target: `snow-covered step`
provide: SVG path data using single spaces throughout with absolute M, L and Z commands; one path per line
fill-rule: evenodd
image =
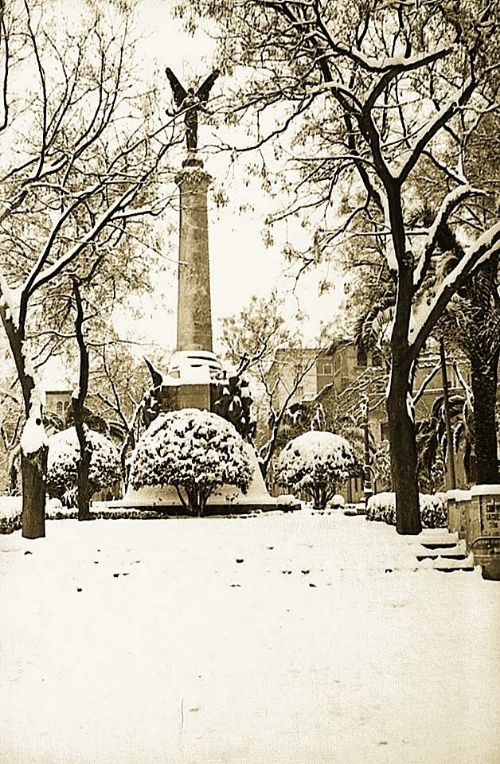
M 459 571 L 470 572 L 474 571 L 474 561 L 472 555 L 468 555 L 464 560 L 460 560 L 446 559 L 441 557 L 434 561 L 433 562 L 433 567 L 440 572 L 450 572 Z
M 471 572 L 475 569 L 473 555 L 467 553 L 464 541 L 458 538 L 458 534 L 449 532 L 443 529 L 430 529 L 422 532 L 419 536 L 420 547 L 416 551 L 416 556 L 421 567 L 429 568 L 444 572 L 464 571 Z
M 420 562 L 425 559 L 432 559 L 434 560 L 439 558 L 446 559 L 465 560 L 468 556 L 466 552 L 461 547 L 454 545 L 456 546 L 451 547 L 428 549 L 422 548 L 422 550 L 417 552 L 417 558 Z
M 419 534 L 418 539 L 421 544 L 442 543 L 449 543 L 453 542 L 456 543 L 460 540 L 457 532 L 451 532 L 444 528 L 437 528 L 435 529 L 425 529 Z
M 423 569 L 431 569 L 443 572 L 453 572 L 457 571 L 472 572 L 474 569 L 473 555 L 468 555 L 463 559 L 452 559 L 439 556 L 436 559 L 428 558 L 419 561 L 419 567 Z
M 445 529 L 426 529 L 419 535 L 418 539 L 420 543 L 424 548 L 429 550 L 446 549 L 454 549 L 459 542 L 458 534 L 449 532 Z

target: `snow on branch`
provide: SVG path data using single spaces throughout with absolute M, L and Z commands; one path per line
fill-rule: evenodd
M 315 16 L 320 32 L 317 36 L 326 44 L 333 54 L 346 57 L 367 71 L 383 73 L 396 69 L 402 72 L 416 69 L 426 66 L 449 55 L 455 49 L 455 43 L 437 46 L 435 50 L 428 52 L 423 52 L 412 55 L 385 56 L 378 58 L 367 55 L 357 47 L 343 45 L 335 40 L 329 32 L 322 16 L 321 8 L 319 3 L 314 3 L 313 7 Z M 288 11 L 289 17 L 291 16 L 289 8 L 290 3 L 273 1 L 263 2 L 264 5 L 269 5 L 286 16 Z M 298 13 L 296 19 L 291 20 L 304 26 L 304 16 Z M 312 7 L 308 4 L 305 4 L 304 9 Z M 309 36 L 314 36 L 315 32 L 311 32 Z M 301 5 L 295 1 L 294 6 Z
M 88 245 L 94 241 L 98 235 L 115 216 L 118 212 L 126 207 L 133 199 L 141 187 L 141 182 L 137 182 L 117 199 L 97 220 L 92 228 L 74 246 L 51 265 L 36 276 L 29 287 L 29 294 L 31 294 L 38 288 L 52 279 L 57 275 L 85 249 Z
M 401 183 L 406 180 L 420 158 L 425 149 L 432 139 L 439 131 L 451 118 L 469 99 L 473 92 L 476 85 L 476 80 L 470 76 L 465 79 L 462 89 L 452 97 L 443 107 L 438 110 L 433 119 L 429 120 L 426 127 L 421 136 L 417 141 L 407 161 L 401 169 L 398 178 Z
M 445 57 L 451 53 L 454 47 L 453 45 L 443 46 L 439 47 L 434 51 L 430 53 L 423 52 L 413 56 L 405 57 L 404 55 L 391 57 L 387 56 L 380 59 L 373 58 L 366 55 L 360 50 L 335 44 L 333 47 L 334 52 L 347 57 L 368 71 L 384 73 L 395 69 L 397 73 L 412 70 L 429 65 L 439 59 Z
M 0 267 L 0 305 L 3 310 L 3 314 L 6 320 L 11 320 L 16 327 L 18 326 L 19 318 L 19 303 L 13 290 L 9 286 Z
M 423 346 L 432 328 L 453 295 L 477 267 L 494 255 L 500 252 L 500 222 L 498 222 L 478 237 L 475 243 L 466 248 L 464 255 L 456 265 L 437 287 L 437 292 L 432 301 L 428 304 L 424 302 L 416 309 L 410 330 L 409 351 L 415 358 Z
M 22 303 L 26 303 L 30 294 L 34 291 L 33 286 L 49 257 L 56 238 L 63 225 L 72 214 L 77 206 L 83 201 L 94 193 L 101 186 L 97 185 L 85 191 L 77 197 L 69 207 L 65 210 L 54 224 L 43 249 L 39 257 L 33 266 L 25 281 L 22 290 Z M 22 307 L 22 313 L 25 313 L 25 304 Z
M 429 229 L 424 245 L 423 251 L 417 263 L 414 273 L 414 284 L 417 289 L 421 284 L 427 270 L 428 265 L 436 247 L 439 234 L 442 227 L 447 221 L 453 211 L 463 200 L 472 195 L 486 195 L 485 191 L 471 187 L 470 185 L 462 185 L 453 190 L 445 196 L 437 213 L 433 223 Z

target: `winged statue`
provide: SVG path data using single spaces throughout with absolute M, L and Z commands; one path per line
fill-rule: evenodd
M 167 67 L 166 72 L 172 90 L 175 103 L 179 110 L 185 113 L 184 117 L 186 129 L 186 143 L 189 151 L 196 151 L 197 147 L 198 117 L 199 110 L 204 108 L 214 83 L 220 74 L 219 70 L 216 70 L 206 78 L 200 87 L 196 90 L 192 87 L 185 89 L 181 84 L 171 69 Z

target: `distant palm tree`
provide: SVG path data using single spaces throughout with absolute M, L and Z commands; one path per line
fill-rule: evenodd
M 463 428 L 467 427 L 471 450 L 469 479 L 480 484 L 500 483 L 500 475 L 497 452 L 496 400 L 500 354 L 500 328 L 499 259 L 498 255 L 479 267 L 459 291 L 440 320 L 437 330 L 444 338 L 448 345 L 453 345 L 465 354 L 470 364 L 471 376 L 472 411 L 468 413 L 467 426 L 463 421 Z M 390 282 L 385 281 L 371 297 L 371 303 L 359 317 L 356 326 L 356 343 L 366 349 L 380 345 L 386 327 L 391 318 L 391 312 L 395 299 L 395 292 Z M 445 272 L 452 269 L 463 255 L 462 247 L 449 227 L 443 225 L 439 243 L 442 251 L 447 253 L 441 265 Z M 418 216 L 425 226 L 430 217 L 429 211 L 425 209 Z
M 474 463 L 474 481 L 479 484 L 500 483 L 500 475 L 497 454 L 497 432 L 496 405 L 498 378 L 498 367 L 500 356 L 500 301 L 498 277 L 498 256 L 480 267 L 454 300 L 443 318 L 443 330 L 448 338 L 465 353 L 470 363 L 473 406 L 471 426 L 473 433 Z
M 433 404 L 428 419 L 416 422 L 416 429 L 418 453 L 418 465 L 420 484 L 422 489 L 434 492 L 444 487 L 444 466 L 447 462 L 449 444 L 447 435 L 444 394 L 436 398 Z M 452 447 L 454 453 L 462 452 L 464 468 L 467 481 L 471 480 L 472 465 L 473 443 L 471 424 L 472 411 L 467 396 L 458 394 L 449 396 L 449 413 L 453 440 Z

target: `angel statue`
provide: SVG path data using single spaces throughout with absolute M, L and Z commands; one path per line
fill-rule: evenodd
M 196 91 L 191 87 L 186 90 L 181 84 L 170 68 L 166 68 L 166 73 L 171 86 L 176 106 L 185 113 L 186 139 L 187 147 L 189 151 L 196 151 L 197 147 L 198 113 L 200 109 L 205 110 L 204 107 L 207 102 L 211 89 L 220 72 L 216 70 L 210 75 Z

